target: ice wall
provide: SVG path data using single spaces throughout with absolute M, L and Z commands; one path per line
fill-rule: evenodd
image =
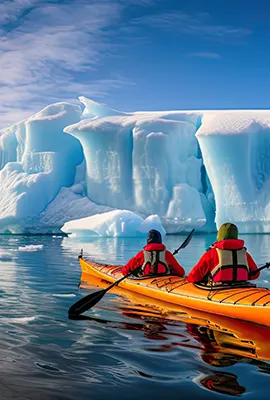
M 195 227 L 199 231 L 212 231 L 228 220 L 237 223 L 241 232 L 270 232 L 270 111 L 183 111 L 126 113 L 114 110 L 84 97 L 79 97 L 85 108 L 82 114 L 80 106 L 64 103 L 50 105 L 30 118 L 0 131 L 0 232 L 53 232 L 59 230 L 66 222 L 101 214 L 122 210 L 128 215 L 136 215 L 144 220 L 155 213 L 168 233 L 175 233 Z M 105 225 L 111 221 L 103 221 Z
M 77 165 L 83 161 L 83 152 L 80 142 L 73 137 L 63 132 L 64 127 L 79 120 L 81 113 L 80 107 L 65 103 L 58 103 L 47 107 L 27 120 L 21 122 L 1 131 L 0 142 L 0 231 L 21 232 L 26 225 L 30 229 L 36 222 L 40 214 L 54 198 L 63 186 L 71 186 L 74 181 Z
M 225 111 L 209 113 L 204 115 L 202 124 L 196 135 L 201 148 L 206 169 L 214 192 L 216 204 L 216 223 L 218 227 L 226 221 L 232 221 L 237 224 L 241 232 L 270 232 L 270 111 L 249 111 Z
M 152 214 L 157 214 L 162 218 L 162 222 L 168 232 L 172 233 L 187 229 L 193 226 L 202 230 L 207 229 L 212 225 L 213 230 L 214 210 L 212 202 L 208 198 L 210 185 L 205 181 L 203 186 L 205 172 L 199 147 L 195 135 L 197 129 L 200 124 L 201 114 L 193 112 L 162 112 L 158 113 L 136 113 L 129 115 L 117 116 L 107 116 L 100 118 L 87 119 L 65 128 L 65 132 L 69 133 L 79 139 L 83 146 L 86 162 L 87 172 L 86 176 L 87 194 L 90 200 L 96 203 L 113 207 L 132 210 L 145 217 Z M 88 115 L 93 115 L 96 111 L 96 104 L 88 103 Z M 103 109 L 97 111 L 103 115 L 108 115 L 112 110 L 107 112 Z

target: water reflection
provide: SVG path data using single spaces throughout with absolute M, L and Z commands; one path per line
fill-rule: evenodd
M 269 330 L 236 321 L 231 321 L 178 307 L 167 309 L 161 302 L 122 292 L 111 292 L 80 321 L 67 320 L 67 309 L 84 294 L 88 294 L 89 290 L 77 289 L 81 273 L 77 257 L 81 248 L 97 260 L 120 264 L 126 261 L 145 244 L 143 239 L 108 239 L 96 238 L 88 242 L 66 238 L 0 237 L 0 249 L 2 253 L 0 298 L 1 316 L 0 357 L 1 370 L 0 391 L 3 399 L 82 400 L 88 397 L 91 390 L 91 400 L 99 400 L 106 398 L 125 400 L 127 392 L 131 400 L 155 394 L 156 400 L 176 398 L 181 393 L 181 399 L 191 398 L 202 399 L 211 395 L 222 397 L 215 388 L 219 386 L 213 375 L 234 374 L 239 385 L 245 388 L 247 394 L 257 392 L 258 398 L 268 400 L 269 364 L 265 361 L 270 360 Z M 210 236 L 195 235 L 188 247 L 176 256 L 188 271 L 213 240 Z M 167 247 L 173 251 L 185 238 L 172 236 L 165 239 Z M 28 245 L 43 245 L 42 250 L 34 252 L 19 252 L 18 248 Z M 260 251 L 267 246 L 267 236 L 261 236 L 262 243 L 257 243 Z M 260 254 L 254 249 L 254 256 L 259 258 Z M 210 375 L 212 384 L 204 380 Z M 253 243 L 254 237 L 245 236 Z M 7 258 L 6 253 L 13 256 Z M 265 278 L 270 271 L 266 271 Z
M 239 363 L 254 365 L 261 372 L 270 373 L 270 364 L 266 362 L 270 359 L 270 350 L 268 345 L 270 338 L 270 328 L 246 322 L 187 309 L 177 306 L 169 305 L 160 301 L 149 299 L 141 295 L 131 293 L 116 286 L 112 291 L 119 296 L 110 299 L 106 304 L 106 308 L 102 305 L 97 308 L 103 310 L 120 311 L 122 316 L 133 321 L 118 322 L 89 316 L 80 316 L 78 319 L 105 325 L 109 328 L 125 331 L 140 331 L 143 337 L 155 343 L 152 347 L 149 342 L 143 345 L 143 350 L 150 353 L 174 353 L 177 348 L 193 351 L 200 355 L 201 362 L 211 368 L 203 378 L 194 378 L 195 383 L 209 390 L 230 395 L 239 395 L 245 393 L 245 387 L 239 384 L 237 375 L 222 371 L 216 372 L 213 368 L 222 369 L 232 367 Z M 92 285 L 82 285 L 86 288 L 106 287 L 106 282 L 93 277 Z M 156 379 L 156 375 L 148 374 L 148 378 Z M 162 379 L 169 379 L 165 375 Z M 138 369 L 138 373 L 144 373 Z
M 268 345 L 270 337 L 270 328 L 257 326 L 249 323 L 237 321 L 234 327 L 235 320 L 231 322 L 226 318 L 218 317 L 219 325 L 214 320 L 210 329 L 211 322 L 207 319 L 207 325 L 191 323 L 186 323 L 187 320 L 198 319 L 198 313 L 192 314 L 191 310 L 177 314 L 169 315 L 165 318 L 157 313 L 152 314 L 150 309 L 147 306 L 144 313 L 143 307 L 139 306 L 137 311 L 133 303 L 128 307 L 124 307 L 120 305 L 122 315 L 136 321 L 134 322 L 117 322 L 95 317 L 83 315 L 73 319 L 88 321 L 91 325 L 93 322 L 104 325 L 111 329 L 134 331 L 140 331 L 145 338 L 162 343 L 151 347 L 148 343 L 144 348 L 145 351 L 152 352 L 173 352 L 176 347 L 180 347 L 199 350 L 200 357 L 203 362 L 212 367 L 219 368 L 226 368 L 234 365 L 239 362 L 252 364 L 257 366 L 261 372 L 269 373 L 270 369 L 270 364 L 264 361 L 258 359 L 258 355 L 266 360 L 270 360 Z M 244 392 L 244 388 L 237 383 L 237 376 L 231 374 L 227 375 L 222 372 L 215 374 L 211 371 L 210 377 L 199 382 L 206 388 L 229 394 L 240 394 Z M 224 386 L 229 385 L 228 389 L 228 393 L 224 390 Z M 183 323 L 186 326 L 183 332 Z M 209 319 L 209 314 L 205 316 Z M 214 374 L 217 378 L 213 378 Z M 109 309 L 108 304 L 106 309 Z M 113 305 L 111 310 L 114 310 Z
M 219 372 L 217 373 L 212 373 L 204 377 L 199 380 L 199 384 L 201 385 L 206 389 L 211 391 L 234 396 L 243 394 L 247 390 L 239 384 L 237 376 L 233 374 L 224 372 Z

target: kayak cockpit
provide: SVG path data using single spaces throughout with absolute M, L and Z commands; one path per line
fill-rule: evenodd
M 256 284 L 246 281 L 242 282 L 230 283 L 216 284 L 212 285 L 209 283 L 194 283 L 194 287 L 195 286 L 201 289 L 214 291 L 215 290 L 237 289 L 240 288 L 255 288 L 257 287 Z

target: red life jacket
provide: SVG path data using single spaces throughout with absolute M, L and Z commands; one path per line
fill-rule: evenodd
M 244 247 L 239 249 L 222 249 L 217 246 L 214 246 L 218 254 L 219 262 L 217 266 L 211 271 L 211 277 L 213 282 L 230 283 L 247 281 L 249 278 L 250 270 L 248 264 L 246 253 L 246 249 Z
M 141 268 L 143 275 L 157 275 L 161 274 L 163 275 L 167 275 L 171 274 L 171 270 L 167 262 L 165 257 L 166 251 L 166 247 L 162 244 L 153 244 L 155 243 L 145 246 L 143 252 L 144 256 L 144 260 L 143 264 Z

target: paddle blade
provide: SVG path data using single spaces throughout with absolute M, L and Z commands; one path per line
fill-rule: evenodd
M 100 301 L 107 291 L 107 289 L 103 289 L 99 291 L 92 293 L 84 297 L 74 304 L 69 308 L 68 314 L 70 318 L 78 316 L 91 308 L 97 303 Z
M 179 251 L 180 250 L 186 247 L 189 243 L 195 230 L 196 229 L 192 229 L 192 230 L 188 236 L 178 249 L 173 252 L 173 255 L 177 254 Z
M 192 229 L 192 230 L 188 236 L 180 247 L 180 249 L 178 250 L 185 248 L 189 243 L 192 237 L 193 233 L 195 230 L 196 229 Z

